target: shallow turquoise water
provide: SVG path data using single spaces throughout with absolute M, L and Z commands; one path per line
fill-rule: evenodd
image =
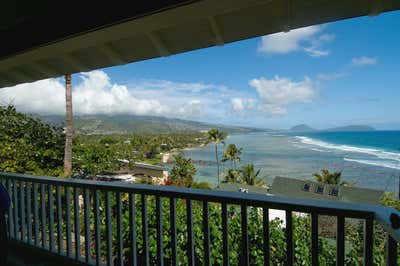
M 252 162 L 257 168 L 262 170 L 260 176 L 270 184 L 275 176 L 284 176 L 293 178 L 306 179 L 312 178 L 312 174 L 324 168 L 334 171 L 342 171 L 344 180 L 352 182 L 357 181 L 357 186 L 397 192 L 400 173 L 400 151 L 398 151 L 400 136 L 400 131 L 377 131 L 375 132 L 342 132 L 303 134 L 255 133 L 229 136 L 226 143 L 233 143 L 243 148 L 242 163 Z M 214 145 L 185 151 L 185 155 L 192 158 L 195 162 L 198 169 L 197 180 L 204 180 L 216 184 L 216 167 Z M 229 167 L 230 163 L 224 163 L 221 168 Z M 219 150 L 221 155 L 224 146 L 220 145 Z

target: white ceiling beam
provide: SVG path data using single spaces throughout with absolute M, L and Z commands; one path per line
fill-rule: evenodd
M 225 41 L 224 43 L 223 35 L 219 26 L 218 25 L 217 21 L 216 21 L 215 17 L 209 17 L 209 21 L 211 29 L 215 37 L 216 45 L 224 45 Z
M 102 45 L 103 46 L 98 47 L 99 51 L 105 55 L 112 63 L 113 64 L 120 65 L 128 63 L 124 60 L 122 56 L 117 53 L 113 48 L 106 44 Z
M 151 32 L 147 34 L 153 45 L 156 49 L 158 51 L 159 55 L 164 57 L 166 56 L 170 56 L 171 54 L 171 53 L 165 44 L 155 32 Z

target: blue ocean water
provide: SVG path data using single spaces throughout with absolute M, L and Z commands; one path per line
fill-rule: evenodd
M 292 134 L 263 132 L 257 133 L 234 135 L 229 136 L 226 143 L 233 143 L 243 148 L 242 163 L 253 163 L 261 172 L 260 176 L 270 184 L 276 176 L 283 176 L 302 179 L 312 179 L 312 174 L 326 168 L 332 171 L 342 171 L 342 175 L 345 181 L 356 182 L 357 186 L 397 192 L 400 173 L 400 131 L 366 131 L 364 132 L 332 132 L 300 133 Z M 196 164 L 198 169 L 197 180 L 203 180 L 216 184 L 216 167 L 214 145 L 184 151 L 185 155 L 192 158 Z M 223 172 L 230 164 L 226 163 L 221 166 Z M 222 157 L 223 146 L 219 146 L 219 153 Z

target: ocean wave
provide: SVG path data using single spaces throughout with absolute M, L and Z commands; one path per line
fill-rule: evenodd
M 297 136 L 294 138 L 298 139 L 301 143 L 309 145 L 321 147 L 325 149 L 338 150 L 346 152 L 351 152 L 371 155 L 375 156 L 381 159 L 390 160 L 400 162 L 400 153 L 390 152 L 377 149 L 358 147 L 346 145 L 342 145 L 330 143 L 318 140 L 313 139 L 308 137 L 301 136 Z
M 395 163 L 385 162 L 373 160 L 362 160 L 356 159 L 344 158 L 345 161 L 354 162 L 362 164 L 377 166 L 383 167 L 400 170 L 400 166 L 399 163 Z

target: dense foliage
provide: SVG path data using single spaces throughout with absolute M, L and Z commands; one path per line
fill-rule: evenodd
M 40 120 L 16 111 L 13 106 L 3 107 L 0 106 L 0 171 L 9 172 L 15 172 L 42 175 L 47 175 L 58 176 L 62 174 L 64 147 L 64 136 L 62 128 L 51 126 L 44 123 Z
M 296 213 L 293 217 L 294 261 L 294 265 L 311 265 L 311 220 L 309 215 Z M 263 221 L 261 208 L 248 207 L 248 230 L 250 265 L 264 265 Z M 346 250 L 345 265 L 363 265 L 363 228 L 360 220 L 346 219 Z M 211 265 L 223 265 L 221 204 L 210 203 L 208 220 L 210 229 L 210 257 Z M 228 234 L 230 265 L 240 265 L 242 248 L 241 231 L 241 214 L 239 206 L 231 205 L 228 209 Z M 286 259 L 286 250 L 285 225 L 283 221 L 277 218 L 269 222 L 270 250 L 270 265 L 285 265 Z M 188 265 L 187 246 L 188 235 L 186 221 L 186 201 L 177 199 L 176 206 L 177 252 L 179 265 Z M 194 201 L 192 206 L 193 212 L 193 229 L 196 265 L 204 265 L 204 232 L 202 211 L 203 206 L 201 202 Z M 156 206 L 154 197 L 148 195 L 148 215 L 146 220 L 149 230 L 148 241 L 150 260 L 150 265 L 156 265 L 157 244 L 156 233 Z M 319 242 L 319 265 L 336 265 L 336 246 L 335 239 L 320 233 Z M 170 223 L 170 205 L 168 199 L 163 199 L 162 203 L 163 225 L 163 240 L 165 263 L 170 266 L 172 257 Z M 128 197 L 123 197 L 123 229 L 124 256 L 129 264 L 131 249 L 130 227 L 130 215 L 128 209 Z M 143 264 L 144 257 L 142 232 L 143 220 L 141 209 L 141 198 L 137 196 L 135 201 L 136 211 L 136 237 L 139 265 Z M 385 235 L 379 226 L 375 226 L 374 257 L 374 265 L 384 265 L 385 257 Z M 117 239 L 116 230 L 114 230 L 112 238 Z M 105 237 L 101 243 L 105 252 Z M 105 227 L 102 227 L 102 235 L 106 236 Z M 116 223 L 112 227 L 116 229 Z M 114 258 L 118 257 L 116 252 Z

